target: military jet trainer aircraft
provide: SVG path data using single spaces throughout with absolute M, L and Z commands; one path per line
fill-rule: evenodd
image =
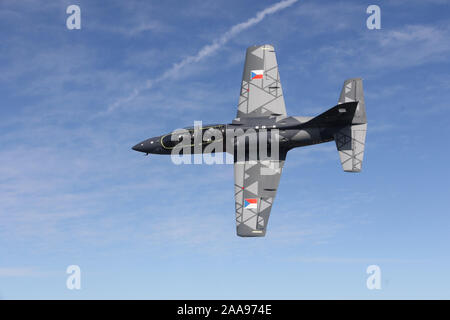
M 358 78 L 345 80 L 338 102 L 336 106 L 315 117 L 295 117 L 287 115 L 274 47 L 270 45 L 248 47 L 247 51 L 236 118 L 229 124 L 205 126 L 201 130 L 215 129 L 226 133 L 223 139 L 224 144 L 231 139 L 236 139 L 235 131 L 251 129 L 257 132 L 263 131 L 268 133 L 276 131 L 279 150 L 277 158 L 251 160 L 248 156 L 236 157 L 236 148 L 232 151 L 234 155 L 235 201 L 237 235 L 244 237 L 265 237 L 269 216 L 277 190 L 287 152 L 293 148 L 322 143 L 334 140 L 338 151 L 343 170 L 347 172 L 359 172 L 362 166 L 367 126 L 362 80 Z M 174 148 L 181 140 L 177 131 L 164 135 L 148 139 L 137 144 L 132 149 L 143 153 L 162 154 L 171 154 Z M 211 139 L 201 139 L 200 152 L 205 152 L 205 148 L 211 143 Z M 195 142 L 190 143 L 192 153 L 198 153 L 199 148 L 195 149 Z M 194 136 L 194 131 L 191 127 L 188 131 Z M 272 143 L 269 137 L 268 144 Z

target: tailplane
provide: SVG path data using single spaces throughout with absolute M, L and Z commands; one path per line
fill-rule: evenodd
M 334 134 L 337 149 L 339 153 L 341 163 L 344 171 L 349 172 L 360 172 L 362 168 L 362 164 L 364 155 L 366 131 L 367 131 L 367 123 L 364 97 L 363 92 L 362 79 L 358 78 L 345 80 L 338 103 L 337 107 L 347 105 L 351 103 L 357 103 L 353 116 L 351 120 L 350 124 L 344 126 Z
M 340 104 L 351 102 L 358 102 L 358 104 L 351 124 L 363 124 L 367 123 L 365 107 L 365 103 L 363 91 L 362 78 L 354 78 L 352 79 L 345 80 L 338 102 Z

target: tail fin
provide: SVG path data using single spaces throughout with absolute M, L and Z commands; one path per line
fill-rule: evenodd
M 349 172 L 357 172 L 361 171 L 364 154 L 366 133 L 367 129 L 367 123 L 364 97 L 363 92 L 362 79 L 358 78 L 345 80 L 338 103 L 343 104 L 354 102 L 358 103 L 350 124 L 342 127 L 339 131 L 334 134 L 334 137 L 342 166 L 344 171 Z
M 300 128 L 311 127 L 342 127 L 351 124 L 355 116 L 355 113 L 358 106 L 358 102 L 346 102 L 337 105 L 321 114 L 302 124 Z

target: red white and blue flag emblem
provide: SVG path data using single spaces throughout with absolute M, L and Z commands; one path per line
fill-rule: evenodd
M 258 199 L 244 199 L 244 208 L 247 209 L 257 209 Z
M 251 73 L 251 80 L 258 79 L 263 79 L 264 70 L 252 70 Z

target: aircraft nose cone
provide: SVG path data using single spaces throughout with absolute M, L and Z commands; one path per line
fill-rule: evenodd
M 154 153 L 158 154 L 160 149 L 160 145 L 157 141 L 157 137 L 155 138 L 151 138 L 140 142 L 131 148 L 136 151 L 141 152 L 148 154 L 154 154 Z
M 133 150 L 141 152 L 145 152 L 144 149 L 144 143 L 139 143 L 132 147 Z

